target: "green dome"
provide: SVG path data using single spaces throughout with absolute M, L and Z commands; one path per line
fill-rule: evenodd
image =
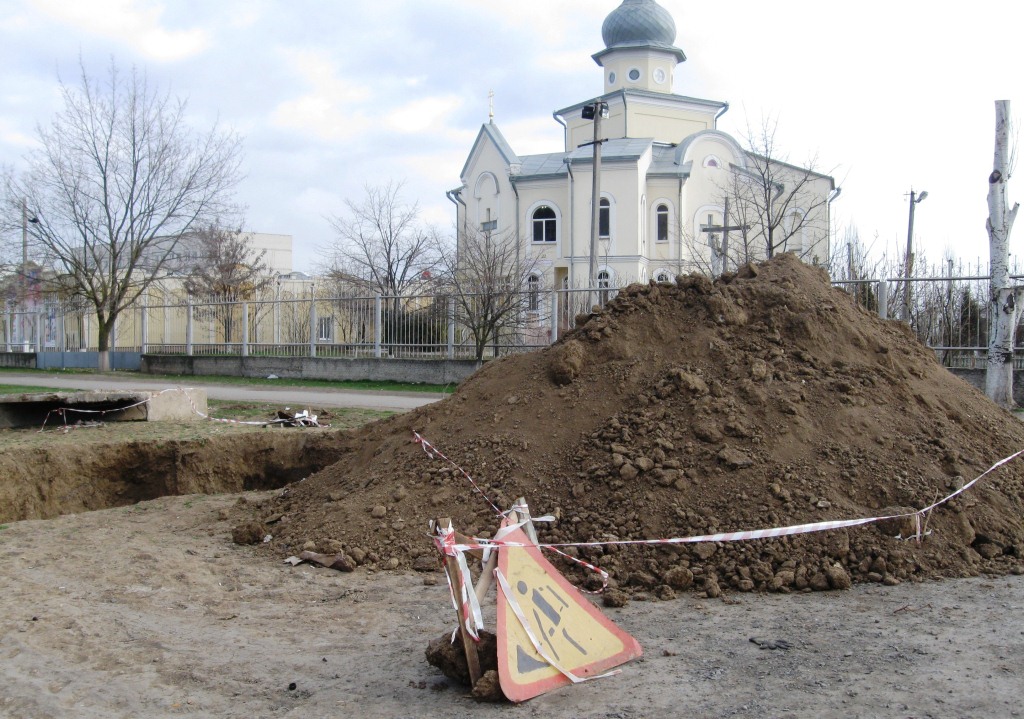
M 606 17 L 602 27 L 602 37 L 607 48 L 622 47 L 639 47 L 650 46 L 664 48 L 673 48 L 676 36 L 676 26 L 671 14 L 653 0 L 623 0 L 622 4 Z

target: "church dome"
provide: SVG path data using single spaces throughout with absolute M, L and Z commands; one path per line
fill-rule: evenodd
M 670 13 L 653 0 L 623 0 L 622 4 L 606 17 L 602 27 L 602 37 L 607 48 L 652 46 L 672 48 L 676 37 L 676 26 Z

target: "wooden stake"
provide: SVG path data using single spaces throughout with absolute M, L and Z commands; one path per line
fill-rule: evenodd
M 460 583 L 460 573 L 457 558 L 445 554 L 445 564 L 456 600 L 460 636 L 467 662 L 472 687 L 475 685 L 482 675 L 476 643 L 469 633 L 466 626 L 466 616 Z M 443 534 L 449 531 L 453 531 L 450 517 L 436 520 L 435 527 L 438 534 Z
M 481 573 L 476 585 L 475 590 L 478 601 L 482 601 L 486 595 L 493 581 L 493 574 L 498 562 L 498 551 L 495 547 L 491 552 L 487 562 L 483 566 Z M 518 521 L 517 512 L 511 511 L 508 516 L 510 522 L 514 523 Z
M 532 520 L 527 503 L 524 497 L 520 497 L 516 501 L 514 506 L 518 511 L 525 522 L 523 529 L 525 533 L 534 544 L 539 544 L 539 540 L 534 526 Z

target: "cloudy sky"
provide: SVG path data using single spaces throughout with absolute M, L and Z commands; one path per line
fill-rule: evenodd
M 518 154 L 558 151 L 563 137 L 550 112 L 601 93 L 602 73 L 589 56 L 602 48 L 600 25 L 620 0 L 67 0 L 0 0 L 0 164 L 18 169 L 35 142 L 35 129 L 59 108 L 59 78 L 75 83 L 80 57 L 88 73 L 102 76 L 110 62 L 145 69 L 150 79 L 189 101 L 190 119 L 201 130 L 217 121 L 245 136 L 244 180 L 239 189 L 249 229 L 294 235 L 296 270 L 314 271 L 333 235 L 327 217 L 343 213 L 345 198 L 360 199 L 364 186 L 403 180 L 408 201 L 419 203 L 423 220 L 449 230 L 455 212 L 443 193 L 454 186 L 476 132 L 488 116 L 488 92 L 494 90 L 496 122 Z M 834 175 L 843 192 L 833 207 L 839 232 L 851 223 L 876 254 L 898 252 L 906 243 L 909 190 L 928 190 L 928 199 L 917 207 L 915 242 L 932 262 L 948 251 L 962 259 L 988 258 L 986 179 L 992 167 L 995 99 L 1011 99 L 1016 112 L 1024 113 L 1024 45 L 1017 38 L 1024 21 L 1024 4 L 1007 0 L 954 5 L 865 0 L 856 3 L 660 0 L 677 21 L 677 44 L 689 57 L 676 74 L 675 93 L 730 102 L 719 128 L 740 137 L 766 117 L 778 119 L 777 141 L 795 164 L 816 156 L 817 167 Z M 1024 176 L 1010 183 L 1011 199 L 1024 198 Z M 1020 250 L 1024 228 L 1018 228 L 1010 250 Z

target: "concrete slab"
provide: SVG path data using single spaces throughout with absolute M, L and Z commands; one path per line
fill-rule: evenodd
M 91 391 L 12 394 L 0 395 L 0 428 L 36 426 L 70 424 L 82 421 L 197 421 L 202 419 L 196 412 L 207 414 L 207 397 L 204 389 L 191 388 L 186 391 L 181 390 L 151 391 Z

